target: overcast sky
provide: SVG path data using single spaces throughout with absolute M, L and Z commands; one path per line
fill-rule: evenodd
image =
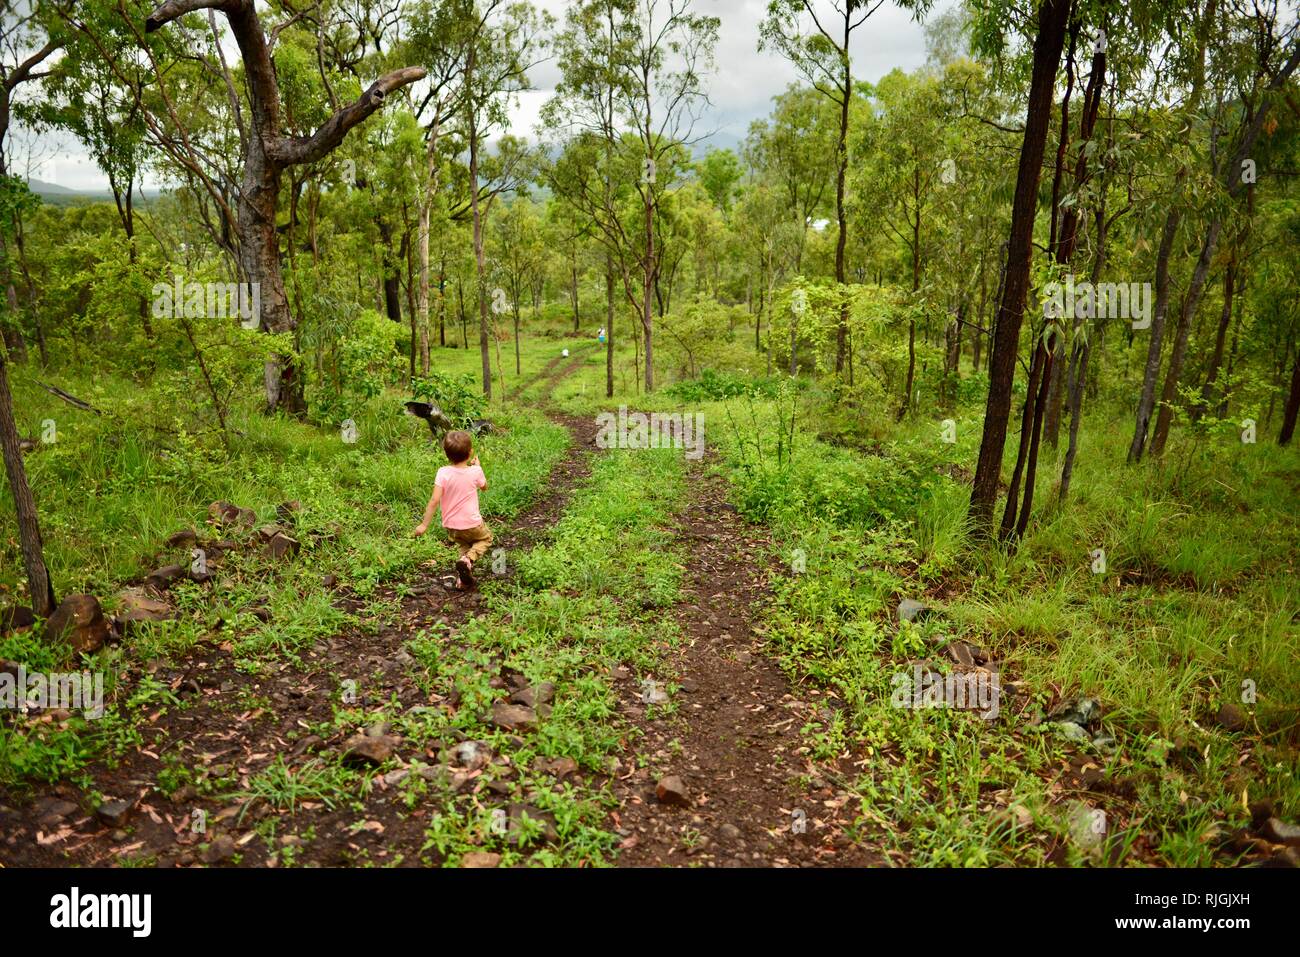
M 776 53 L 757 51 L 758 29 L 768 0 L 694 0 L 698 12 L 720 17 L 721 25 L 714 72 L 708 83 L 712 107 L 698 131 L 718 130 L 717 140 L 726 146 L 744 137 L 751 121 L 769 113 L 772 97 L 799 79 L 793 67 Z M 887 1 L 855 35 L 851 51 L 855 77 L 873 82 L 896 67 L 911 71 L 925 63 L 924 30 L 904 11 Z M 74 189 L 107 189 L 107 181 L 75 141 L 35 140 L 20 135 L 13 144 L 19 170 L 29 152 L 32 177 Z M 551 94 L 558 75 L 553 62 L 535 67 L 530 78 L 535 88 L 523 94 L 514 112 L 511 132 L 532 137 L 541 106 Z M 561 19 L 566 0 L 540 0 L 539 4 Z M 946 10 L 955 0 L 939 0 L 936 11 Z M 818 7 L 829 6 L 822 0 Z

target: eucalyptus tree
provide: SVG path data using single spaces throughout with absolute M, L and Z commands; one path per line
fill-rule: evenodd
M 789 60 L 810 85 L 834 104 L 839 116 L 836 164 L 835 210 L 838 230 L 835 257 L 835 278 L 840 285 L 847 282 L 846 247 L 848 236 L 845 189 L 849 160 L 848 148 L 851 107 L 854 91 L 850 46 L 853 36 L 881 6 L 885 0 L 770 0 L 765 18 L 760 27 L 759 50 L 773 49 Z M 844 297 L 836 335 L 836 374 L 842 373 L 846 360 L 849 311 L 848 297 Z M 921 11 L 929 4 L 918 0 L 916 7 Z
M 838 118 L 829 101 L 813 87 L 792 86 L 774 98 L 774 107 L 770 118 L 755 121 L 751 124 L 745 145 L 745 156 L 751 167 L 761 170 L 765 176 L 782 188 L 788 213 L 797 223 L 798 235 L 794 268 L 800 272 L 808 233 L 815 218 L 821 215 L 838 172 Z
M 1024 22 L 1031 23 L 1029 41 L 1032 45 L 1030 80 L 1002 284 L 989 361 L 990 383 L 969 512 L 974 532 L 981 537 L 989 534 L 998 493 L 1022 323 L 1031 270 L 1039 184 L 1052 110 L 1052 101 L 1072 0 L 1044 0 Z M 1008 11 L 997 5 L 979 13 L 974 30 L 977 44 L 994 51 L 1003 45 L 1002 18 Z
M 654 389 L 653 308 L 662 265 L 656 244 L 658 211 L 666 196 L 683 185 L 684 149 L 694 142 L 696 126 L 708 101 L 704 78 L 711 69 L 720 20 L 691 12 L 689 0 L 605 0 L 577 7 L 559 40 L 561 77 L 547 114 L 577 134 L 562 163 L 556 166 L 551 179 L 559 192 L 590 216 L 621 275 L 625 295 L 637 313 L 642 328 L 647 392 Z M 635 226 L 619 209 L 624 186 L 637 197 L 641 221 Z M 607 368 L 607 388 L 612 394 L 612 362 Z
M 67 17 L 113 66 L 122 84 L 137 84 L 139 100 L 151 104 L 140 114 L 152 142 L 206 189 L 235 240 L 238 267 L 244 281 L 259 287 L 260 328 L 271 334 L 292 334 L 298 322 L 285 293 L 277 221 L 283 176 L 295 166 L 316 163 L 337 148 L 351 130 L 381 108 L 389 96 L 421 78 L 425 71 L 419 67 L 404 67 L 383 74 L 348 105 L 332 105 L 313 131 L 295 135 L 287 131 L 275 53 L 282 32 L 294 28 L 302 14 L 272 12 L 276 22 L 268 32 L 254 0 L 167 0 L 137 22 L 141 9 L 122 1 L 116 8 L 150 67 L 147 84 L 130 75 L 122 58 L 98 40 L 92 24 L 72 10 Z M 187 116 L 168 92 L 169 71 L 145 36 L 174 24 L 182 33 L 187 51 L 210 50 L 203 62 L 218 76 L 228 98 L 229 119 L 238 135 L 240 161 L 233 209 L 229 192 L 217 185 L 223 171 L 213 169 L 211 156 L 188 137 Z M 306 411 L 301 360 L 291 348 L 273 355 L 265 365 L 266 409 L 302 416 Z M 221 13 L 240 52 L 243 70 L 237 76 L 226 60 L 215 17 Z M 157 95 L 146 101 L 143 87 L 148 86 Z M 188 15 L 207 12 L 206 22 Z
M 43 67 L 64 43 L 57 24 L 43 11 L 29 4 L 5 2 L 0 8 L 4 20 L 0 27 L 0 261 L 6 287 L 6 313 L 1 324 L 7 333 L 0 347 L 0 447 L 15 508 L 21 550 L 33 608 L 37 616 L 48 617 L 55 608 L 55 593 L 45 560 L 39 517 L 23 463 L 16 426 L 7 369 L 11 348 L 17 361 L 25 358 L 21 332 L 13 333 L 17 304 L 11 271 L 9 247 L 18 210 L 28 192 L 25 185 L 9 174 L 6 142 L 15 92 L 25 85 L 41 80 L 49 72 Z

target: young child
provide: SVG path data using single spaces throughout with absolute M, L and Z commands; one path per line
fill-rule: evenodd
M 461 556 L 456 563 L 458 578 L 457 590 L 471 590 L 475 584 L 472 572 L 474 564 L 489 548 L 493 539 L 492 533 L 483 520 L 479 510 L 478 492 L 489 487 L 478 457 L 473 454 L 472 437 L 468 432 L 456 430 L 446 434 L 442 445 L 451 465 L 441 467 L 436 474 L 434 489 L 421 522 L 412 533 L 418 538 L 427 531 L 436 509 L 441 509 L 442 525 L 447 529 L 450 539 L 458 546 Z

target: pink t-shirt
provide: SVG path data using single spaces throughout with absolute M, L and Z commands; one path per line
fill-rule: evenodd
M 476 527 L 483 522 L 478 503 L 478 490 L 486 486 L 486 477 L 481 467 L 476 465 L 463 467 L 449 466 L 440 467 L 436 474 L 435 485 L 443 490 L 440 504 L 443 526 L 450 529 L 463 530 Z

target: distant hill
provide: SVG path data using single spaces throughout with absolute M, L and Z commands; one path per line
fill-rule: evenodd
M 113 198 L 111 191 L 106 189 L 94 190 L 74 189 L 32 178 L 28 180 L 28 188 L 44 201 L 56 205 L 66 205 L 79 203 L 112 202 Z M 139 202 L 147 203 L 161 196 L 159 190 L 146 190 L 139 194 Z
M 29 179 L 27 184 L 30 190 L 38 195 L 76 195 L 78 191 L 59 185 L 50 183 L 37 179 Z

